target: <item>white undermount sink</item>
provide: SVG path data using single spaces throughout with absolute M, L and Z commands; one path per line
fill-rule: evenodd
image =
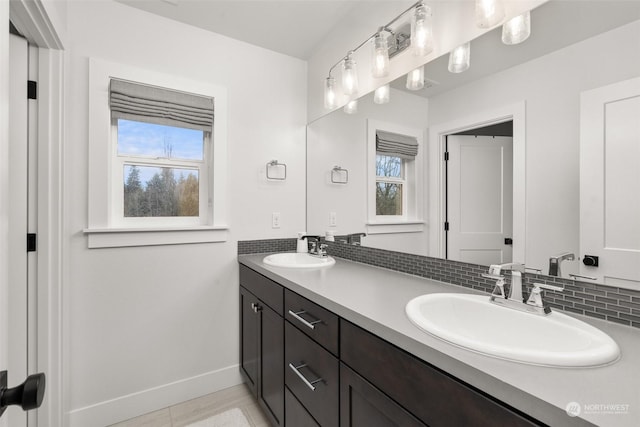
M 329 256 L 323 257 L 314 256 L 307 253 L 279 253 L 266 256 L 263 260 L 264 263 L 271 266 L 293 268 L 309 268 L 328 267 L 335 264 L 335 259 Z
M 617 360 L 620 354 L 619 348 L 615 341 L 602 331 L 586 323 L 556 311 L 544 316 L 523 312 L 491 303 L 488 296 L 445 293 L 437 293 L 416 297 L 406 305 L 406 313 L 412 322 L 426 332 L 452 344 L 487 355 L 518 362 L 538 365 L 558 367 L 593 367 L 608 364 Z

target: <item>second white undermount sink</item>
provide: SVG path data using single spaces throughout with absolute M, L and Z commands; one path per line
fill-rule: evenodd
M 452 344 L 490 356 L 523 363 L 556 367 L 592 367 L 606 365 L 619 359 L 620 351 L 615 341 L 605 333 L 591 325 L 577 319 L 558 312 L 552 312 L 545 316 L 523 312 L 491 303 L 488 296 L 446 293 L 437 293 L 416 297 L 406 305 L 406 313 L 412 322 L 426 332 Z
M 329 256 L 323 257 L 314 256 L 307 253 L 279 253 L 266 256 L 263 260 L 264 263 L 271 266 L 293 268 L 309 268 L 328 267 L 335 264 L 335 259 Z

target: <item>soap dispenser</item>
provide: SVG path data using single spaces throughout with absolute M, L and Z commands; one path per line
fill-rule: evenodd
M 306 236 L 306 232 L 298 232 L 297 247 L 297 252 L 300 253 L 307 253 L 308 251 L 308 244 L 307 239 L 302 237 Z

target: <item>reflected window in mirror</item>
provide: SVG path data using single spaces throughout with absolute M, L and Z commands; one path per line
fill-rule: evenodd
M 406 210 L 406 203 L 403 191 L 406 185 L 405 174 L 405 160 L 397 156 L 392 156 L 381 154 L 376 154 L 376 216 L 402 216 Z

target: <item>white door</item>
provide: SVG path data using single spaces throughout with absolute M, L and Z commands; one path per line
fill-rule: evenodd
M 13 387 L 23 382 L 27 376 L 27 298 L 28 274 L 26 242 L 28 216 L 27 211 L 27 193 L 28 177 L 27 173 L 28 145 L 28 108 L 27 91 L 28 69 L 28 47 L 26 39 L 10 34 L 9 51 L 10 55 L 9 128 L 9 166 L 8 174 L 9 196 L 8 240 L 9 244 L 8 261 L 8 321 L 9 325 L 8 336 L 8 364 L 1 369 L 8 371 L 8 386 Z M 27 426 L 27 415 L 19 406 L 10 406 L 3 415 L 9 426 Z
M 512 199 L 513 175 L 513 148 L 512 137 L 502 137 L 459 135 L 448 135 L 447 142 L 449 155 L 447 165 L 447 220 L 449 224 L 447 235 L 447 259 L 485 265 L 506 263 L 512 261 L 512 246 L 507 239 L 512 239 L 513 205 Z
M 598 266 L 586 266 L 580 262 L 580 274 L 595 277 L 601 283 L 616 286 L 639 288 L 640 284 L 640 77 L 581 93 L 580 162 L 580 240 L 581 260 L 586 255 L 599 256 Z

